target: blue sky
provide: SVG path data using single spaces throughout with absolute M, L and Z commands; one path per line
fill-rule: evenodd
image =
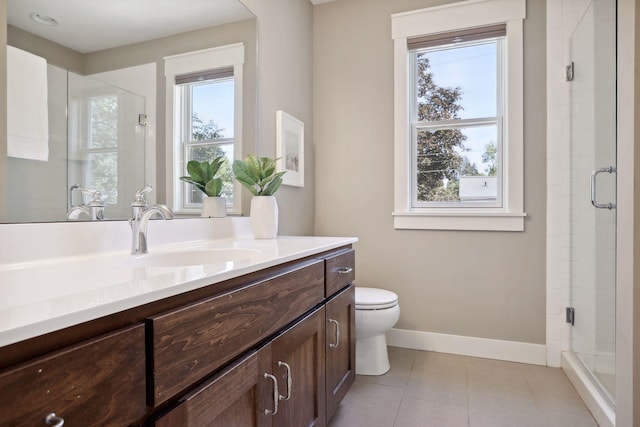
M 193 109 L 206 124 L 209 120 L 213 120 L 219 127 L 224 129 L 223 138 L 233 138 L 234 123 L 234 84 L 233 80 L 226 80 L 212 84 L 194 85 L 193 96 Z
M 496 117 L 496 46 L 493 42 L 465 47 L 457 47 L 426 52 L 430 62 L 430 66 L 435 84 L 444 87 L 460 87 L 462 91 L 461 104 L 464 109 L 459 112 L 459 117 L 464 119 L 469 118 Z M 485 172 L 485 168 L 482 164 L 481 156 L 485 149 L 485 145 L 490 141 L 496 141 L 496 130 L 494 126 L 468 128 L 463 130 L 464 134 L 469 136 L 464 145 L 472 150 L 464 153 L 472 163 L 476 164 L 480 172 Z

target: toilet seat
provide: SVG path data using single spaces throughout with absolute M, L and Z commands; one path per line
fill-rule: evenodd
M 378 310 L 392 308 L 398 304 L 398 296 L 393 292 L 384 289 L 361 287 L 355 287 L 355 310 Z

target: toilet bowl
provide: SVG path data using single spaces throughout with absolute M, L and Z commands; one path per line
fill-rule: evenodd
M 390 291 L 382 289 L 362 287 L 355 287 L 356 351 L 356 374 L 363 375 L 382 375 L 390 369 L 385 333 L 395 325 L 399 317 L 400 312 L 397 295 Z

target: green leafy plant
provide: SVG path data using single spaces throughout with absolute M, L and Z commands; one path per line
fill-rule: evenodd
M 221 167 L 226 161 L 226 157 L 221 156 L 216 158 L 211 162 L 201 162 L 194 160 L 189 161 L 187 164 L 187 171 L 189 175 L 180 177 L 181 180 L 194 185 L 195 186 L 209 197 L 220 197 L 223 187 L 223 182 L 222 178 L 216 176 L 218 173 Z
M 234 160 L 232 167 L 236 180 L 244 186 L 255 196 L 270 196 L 275 193 L 282 183 L 282 177 L 287 171 L 275 172 L 277 159 L 265 157 L 257 157 L 253 155 L 249 155 L 243 160 Z

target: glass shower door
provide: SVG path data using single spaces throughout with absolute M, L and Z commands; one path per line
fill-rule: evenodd
M 615 318 L 616 244 L 616 55 L 616 3 L 610 0 L 593 0 L 570 38 L 571 65 L 567 69 L 570 93 L 571 177 L 571 304 L 574 310 L 574 324 L 571 330 L 571 348 L 584 367 L 613 403 L 615 394 Z
M 69 72 L 68 77 L 68 186 L 79 184 L 101 193 L 106 206 L 106 219 L 125 219 L 131 216 L 130 204 L 136 191 L 145 186 L 145 171 L 143 166 L 145 157 L 145 127 L 140 121 L 140 114 L 145 114 L 145 97 L 105 83 L 96 79 Z M 77 199 L 69 201 L 70 205 L 78 204 L 82 201 L 79 194 L 71 194 Z

